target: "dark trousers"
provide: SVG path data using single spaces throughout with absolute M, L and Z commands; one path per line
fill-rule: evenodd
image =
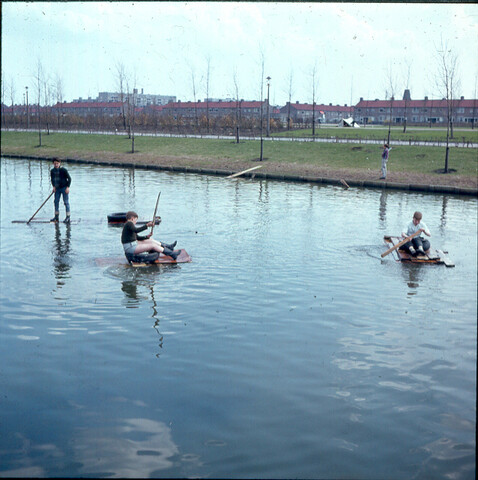
M 424 251 L 425 251 L 429 250 L 430 246 L 430 242 L 426 239 L 424 239 L 420 236 L 416 236 L 418 237 L 415 237 L 410 241 L 404 244 L 401 248 L 409 253 L 409 249 L 411 245 L 412 246 L 417 250 L 421 245 Z

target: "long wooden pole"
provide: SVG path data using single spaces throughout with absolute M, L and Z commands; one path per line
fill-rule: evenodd
M 54 191 L 52 191 L 45 201 L 42 204 L 32 216 L 27 222 L 28 225 L 31 221 L 41 209 L 50 198 L 53 195 Z
M 234 178 L 243 174 L 257 169 L 262 168 L 262 165 L 258 166 L 256 166 L 245 170 L 228 176 L 225 178 Z
M 157 198 L 157 199 L 155 208 L 153 218 L 153 224 L 151 228 L 151 236 L 152 236 L 155 224 L 156 219 L 156 215 L 159 201 L 161 193 L 160 191 Z
M 413 238 L 421 233 L 420 229 L 419 231 L 418 231 L 401 241 L 397 244 L 392 247 L 383 253 L 381 255 L 382 259 L 384 257 L 393 251 L 397 249 L 401 246 L 409 241 Z

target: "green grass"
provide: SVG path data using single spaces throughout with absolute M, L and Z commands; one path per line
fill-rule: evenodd
M 385 141 L 388 137 L 388 127 L 380 126 L 372 126 L 357 128 L 346 128 L 325 126 L 325 127 L 316 127 L 315 132 L 315 137 L 320 138 L 334 138 L 367 139 Z M 408 127 L 406 133 L 403 133 L 403 127 L 392 127 L 391 132 L 391 143 L 398 140 L 410 142 L 421 141 L 435 141 L 446 142 L 446 129 L 441 127 L 426 128 L 424 127 Z M 454 128 L 454 137 L 450 142 L 473 142 L 478 143 L 478 130 Z M 283 137 L 303 137 L 308 138 L 312 137 L 312 129 L 305 129 L 286 132 L 282 132 L 272 135 Z
M 2 154 L 16 154 L 68 158 L 95 156 L 107 159 L 117 154 L 129 154 L 132 162 L 143 155 L 194 158 L 194 165 L 207 167 L 212 160 L 218 159 L 225 163 L 230 159 L 231 165 L 236 161 L 250 161 L 258 158 L 260 150 L 260 141 L 246 141 L 236 144 L 233 140 L 156 137 L 135 137 L 135 154 L 131 154 L 131 141 L 126 136 L 115 135 L 53 133 L 49 135 L 42 134 L 42 147 L 38 147 L 38 134 L 30 132 L 2 132 L 1 141 Z M 380 166 L 382 149 L 380 145 L 303 142 L 265 141 L 263 145 L 265 160 L 281 163 L 291 163 L 322 166 L 337 169 L 365 169 L 378 170 Z M 392 147 L 389 164 L 392 171 L 401 172 L 432 173 L 444 167 L 445 147 L 407 146 Z M 477 150 L 473 148 L 450 148 L 449 159 L 449 168 L 456 170 L 458 174 L 477 178 Z

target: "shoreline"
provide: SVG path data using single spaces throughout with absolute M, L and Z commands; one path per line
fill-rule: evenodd
M 266 160 L 262 162 L 254 161 L 234 163 L 235 170 L 231 170 L 231 166 L 212 161 L 211 167 L 204 167 L 184 165 L 184 161 L 191 164 L 191 158 L 184 159 L 180 157 L 161 157 L 161 163 L 156 159 L 145 158 L 138 155 L 135 162 L 122 158 L 100 159 L 101 155 L 95 155 L 95 158 L 81 158 L 59 157 L 64 162 L 83 164 L 92 164 L 131 168 L 136 168 L 184 173 L 190 173 L 221 176 L 228 176 L 242 171 L 254 166 L 261 165 L 267 168 L 244 173 L 241 177 L 269 180 L 337 185 L 345 188 L 354 187 L 434 193 L 473 196 L 478 197 L 478 188 L 455 185 L 437 185 L 430 183 L 422 183 L 417 175 L 406 175 L 393 172 L 389 175 L 394 181 L 372 180 L 367 177 L 371 175 L 371 171 L 348 170 L 344 169 L 340 171 L 315 168 L 310 165 L 284 165 L 271 163 Z M 4 158 L 20 158 L 51 161 L 54 156 L 41 156 L 1 153 Z M 424 175 L 420 177 L 431 177 Z

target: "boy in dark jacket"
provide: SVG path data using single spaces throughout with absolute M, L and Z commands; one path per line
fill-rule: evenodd
M 53 161 L 53 167 L 51 170 L 51 181 L 55 195 L 54 198 L 55 214 L 54 218 L 49 221 L 58 223 L 59 219 L 59 206 L 60 198 L 62 195 L 66 211 L 66 217 L 63 223 L 70 223 L 69 189 L 71 182 L 71 178 L 66 168 L 61 167 L 61 161 L 56 158 Z
M 145 230 L 149 227 L 153 226 L 153 222 L 149 222 L 145 225 L 138 227 L 136 225 L 138 218 L 137 212 L 129 211 L 126 215 L 126 222 L 123 228 L 121 239 L 125 253 L 125 255 L 129 261 L 136 255 L 147 252 L 154 252 L 163 253 L 169 256 L 174 260 L 176 260 L 180 253 L 180 251 L 174 251 L 177 241 L 170 245 L 154 240 L 151 233 L 143 237 L 137 234 Z

